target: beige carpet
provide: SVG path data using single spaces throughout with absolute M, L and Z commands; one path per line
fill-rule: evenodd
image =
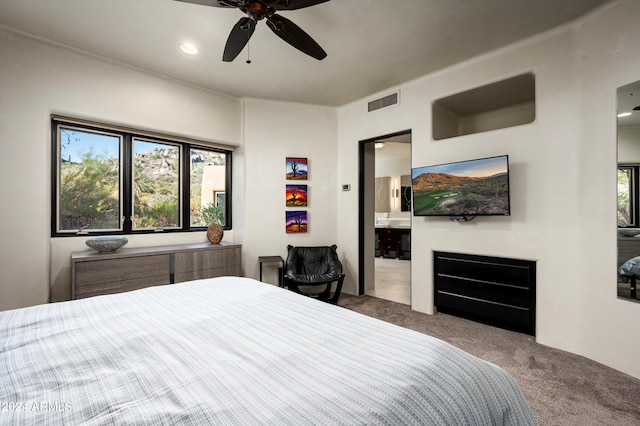
M 474 355 L 504 368 L 515 378 L 526 396 L 540 425 L 640 425 L 640 380 L 580 356 L 537 344 L 532 336 L 508 331 L 444 314 L 428 315 L 412 311 L 409 306 L 369 296 L 353 296 L 342 294 L 339 302 L 340 306 L 436 337 L 452 344 Z

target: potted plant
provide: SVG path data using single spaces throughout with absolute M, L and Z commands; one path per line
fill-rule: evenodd
M 208 205 L 201 209 L 201 217 L 204 222 L 209 224 L 207 230 L 207 239 L 213 244 L 219 244 L 222 239 L 224 233 L 222 224 L 225 218 L 225 208 L 223 202 L 216 205 L 209 203 Z

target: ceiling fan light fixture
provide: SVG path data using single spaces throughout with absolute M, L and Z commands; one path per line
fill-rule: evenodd
M 180 49 L 183 53 L 191 55 L 195 55 L 199 52 L 198 51 L 197 47 L 191 43 L 184 43 L 180 45 Z
M 267 26 L 281 39 L 301 52 L 318 60 L 323 59 L 328 55 L 317 42 L 307 33 L 291 21 L 276 12 L 301 9 L 314 6 L 331 0 L 175 0 L 183 2 L 220 8 L 234 8 L 240 10 L 245 16 L 238 21 L 229 34 L 222 57 L 223 62 L 232 62 L 247 44 L 255 29 L 257 22 L 263 19 L 267 21 Z

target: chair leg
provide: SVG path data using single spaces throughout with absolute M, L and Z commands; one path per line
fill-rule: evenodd
M 330 282 L 331 283 L 327 283 L 325 289 L 319 293 L 318 292 L 318 296 L 317 296 L 319 299 L 326 300 L 330 297 L 331 293 L 332 283 Z
M 334 296 L 329 299 L 327 299 L 328 302 L 332 304 L 337 305 L 338 300 L 340 296 L 341 291 L 343 284 L 344 279 L 344 275 L 342 275 L 338 280 L 337 282 L 336 289 L 333 295 Z

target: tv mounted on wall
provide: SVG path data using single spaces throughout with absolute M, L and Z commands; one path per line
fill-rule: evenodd
M 412 172 L 413 216 L 444 216 L 465 218 L 471 216 L 510 216 L 509 175 L 509 163 L 507 155 L 413 168 Z

